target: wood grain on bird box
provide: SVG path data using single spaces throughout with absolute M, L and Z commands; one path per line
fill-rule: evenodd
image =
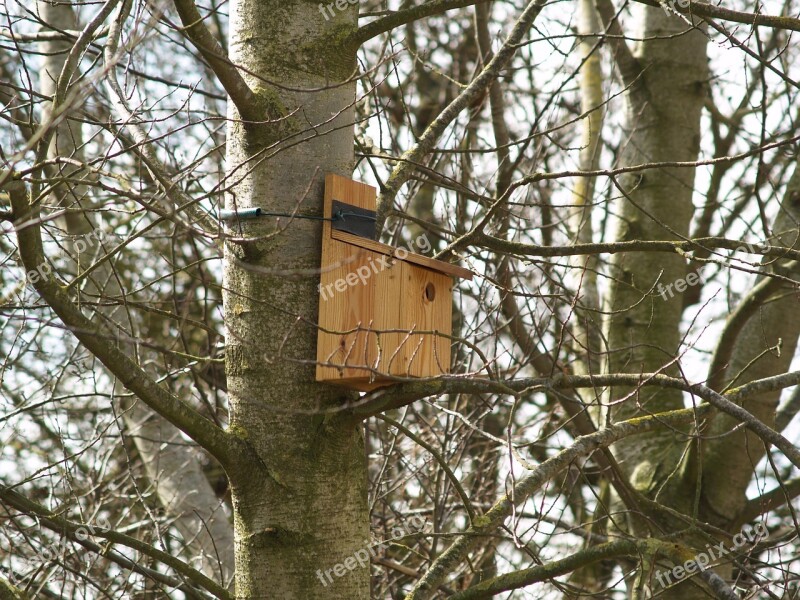
M 376 188 L 329 173 L 325 182 L 324 215 L 327 219 L 323 228 L 316 380 L 365 391 L 391 383 L 396 377 L 430 377 L 449 373 L 452 323 L 452 293 L 454 276 L 471 279 L 473 274 L 467 269 L 374 241 Z

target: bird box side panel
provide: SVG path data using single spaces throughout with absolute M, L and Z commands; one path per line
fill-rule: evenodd
M 360 268 L 366 267 L 377 254 L 334 239 L 331 234 L 331 223 L 327 220 L 323 225 L 321 267 L 319 324 L 316 377 L 318 381 L 338 382 L 346 384 L 348 380 L 367 377 L 369 372 L 353 367 L 369 365 L 371 360 L 368 328 L 373 318 L 372 289 L 374 282 L 352 284 Z M 325 179 L 324 214 L 330 218 L 332 203 L 334 199 L 363 208 L 374 210 L 376 194 L 375 188 L 334 174 L 328 174 Z M 328 363 L 336 366 L 324 366 Z
M 319 324 L 317 351 L 317 381 L 345 381 L 352 378 L 369 376 L 368 370 L 374 363 L 372 335 L 369 331 L 374 320 L 373 290 L 374 284 L 370 279 L 359 279 L 359 273 L 371 272 L 375 254 L 334 240 L 329 240 L 328 257 L 331 262 L 321 276 Z
M 399 346 L 395 359 L 392 363 L 391 374 L 396 376 L 429 377 L 450 373 L 450 353 L 452 325 L 452 297 L 453 281 L 450 276 L 403 262 L 402 267 L 402 285 L 399 299 L 401 327 L 405 332 L 400 335 Z

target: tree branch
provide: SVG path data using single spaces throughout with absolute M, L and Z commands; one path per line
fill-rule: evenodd
M 797 387 L 783 405 L 781 405 L 776 414 L 775 423 L 775 429 L 781 431 L 786 428 L 800 410 L 800 387 Z
M 780 279 L 770 278 L 765 278 L 749 292 L 727 319 L 721 335 L 715 349 L 709 369 L 707 385 L 711 388 L 717 390 L 722 390 L 728 366 L 733 355 L 737 340 L 743 329 L 750 319 L 771 295 L 780 288 L 783 283 Z
M 163 188 L 165 196 L 171 200 L 177 210 L 185 210 L 196 220 L 204 234 L 214 234 L 220 230 L 219 224 L 194 201 L 186 195 L 170 176 L 168 170 L 158 157 L 150 139 L 140 121 L 128 105 L 115 73 L 114 67 L 119 59 L 118 52 L 122 26 L 130 9 L 130 0 L 123 0 L 123 3 L 109 29 L 108 39 L 104 49 L 104 63 L 108 74 L 105 83 L 114 108 L 122 118 L 123 125 L 130 130 L 135 143 L 132 148 L 145 165 L 152 176 Z
M 410 177 L 416 164 L 433 149 L 436 142 L 455 118 L 477 98 L 482 95 L 512 59 L 518 46 L 545 5 L 548 0 L 531 0 L 515 24 L 511 32 L 497 53 L 476 78 L 444 109 L 424 132 L 417 143 L 404 154 L 388 179 L 377 200 L 377 216 L 376 231 L 380 234 L 387 213 L 400 189 Z
M 44 256 L 38 211 L 29 204 L 26 187 L 20 180 L 6 181 L 4 185 L 10 196 L 14 215 L 20 256 L 27 272 L 43 276 L 32 278 L 34 287 L 77 339 L 115 375 L 123 385 L 154 410 L 185 433 L 214 456 L 227 470 L 236 466 L 242 452 L 250 453 L 246 443 L 222 430 L 164 388 L 155 383 L 138 365 L 113 342 L 113 333 L 102 331 L 76 307 L 67 293 L 49 273 L 49 267 Z M 0 176 L 0 182 L 12 176 L 7 173 Z
M 681 14 L 712 18 L 749 25 L 764 26 L 779 29 L 800 31 L 800 18 L 784 16 L 775 16 L 737 11 L 706 3 L 692 1 L 688 7 L 682 8 L 677 3 L 671 4 L 672 8 Z M 640 3 L 655 7 L 663 7 L 658 0 L 634 0 Z
M 775 446 L 783 452 L 787 459 L 800 469 L 800 452 L 792 443 L 779 433 L 766 425 L 747 410 L 712 389 L 700 384 L 691 385 L 691 391 L 708 402 L 716 408 L 740 421 L 749 429 L 758 435 L 762 440 Z M 795 372 L 750 382 L 762 384 L 770 380 L 774 381 L 785 380 L 792 381 L 786 387 L 800 383 L 800 372 Z M 750 388 L 747 394 L 736 393 L 731 396 L 739 400 L 754 394 L 781 388 L 773 388 L 761 389 L 759 385 L 751 388 L 749 383 L 737 389 L 732 392 L 741 392 L 744 388 Z
M 12 507 L 24 514 L 36 516 L 39 521 L 49 529 L 63 535 L 100 555 L 104 555 L 124 568 L 132 568 L 137 564 L 127 559 L 121 560 L 122 556 L 109 550 L 80 538 L 75 534 L 82 529 L 89 535 L 130 548 L 171 568 L 178 574 L 210 592 L 216 597 L 225 600 L 232 600 L 231 594 L 214 581 L 174 556 L 137 539 L 112 530 L 103 531 L 70 521 L 57 515 L 8 487 L 0 487 L 0 497 Z M 171 586 L 177 586 L 187 592 L 186 584 L 179 579 L 168 576 L 151 569 L 141 568 L 140 573 Z M 5 600 L 0 587 L 0 600 Z
M 740 421 L 764 441 L 777 447 L 796 466 L 800 469 L 800 450 L 778 432 L 767 426 L 751 413 L 737 404 L 754 395 L 800 385 L 800 370 L 753 381 L 728 391 L 724 395 L 702 384 L 692 384 L 684 380 L 657 373 L 643 374 L 617 374 L 582 376 L 563 376 L 504 381 L 482 380 L 446 377 L 412 382 L 377 390 L 365 396 L 353 410 L 353 414 L 363 418 L 388 410 L 404 406 L 423 397 L 448 393 L 489 393 L 506 394 L 537 389 L 566 389 L 582 387 L 631 386 L 653 385 L 671 389 L 678 389 L 700 397 L 710 405 Z
M 588 547 L 565 558 L 542 565 L 502 575 L 482 582 L 464 591 L 450 596 L 448 600 L 480 600 L 494 597 L 503 592 L 518 589 L 536 583 L 549 580 L 601 561 L 622 556 L 638 557 L 647 552 L 646 544 L 635 540 L 624 539 Z
M 646 417 L 638 418 L 616 424 L 599 431 L 594 434 L 577 438 L 572 445 L 566 448 L 553 457 L 543 462 L 518 481 L 513 490 L 497 501 L 487 513 L 476 520 L 476 524 L 471 527 L 436 558 L 427 572 L 417 583 L 404 600 L 421 600 L 427 597 L 429 591 L 437 588 L 444 579 L 482 539 L 500 526 L 512 514 L 514 506 L 520 505 L 532 494 L 571 465 L 577 459 L 588 456 L 600 448 L 606 447 L 628 436 L 645 433 L 663 426 L 674 426 L 693 421 L 697 417 L 693 409 L 683 409 Z
M 639 91 L 643 89 L 639 80 L 642 72 L 642 68 L 639 62 L 632 53 L 627 43 L 618 19 L 619 13 L 615 8 L 611 0 L 595 0 L 595 4 L 608 34 L 612 37 L 607 38 L 612 51 L 612 55 L 621 75 L 624 86 L 630 89 L 633 94 L 638 95 Z
M 455 9 L 488 2 L 490 0 L 430 0 L 420 5 L 406 9 L 397 11 L 389 15 L 373 21 L 361 27 L 348 37 L 346 43 L 360 46 L 367 41 L 377 36 L 414 21 Z
M 207 28 L 193 0 L 173 0 L 183 27 L 182 32 L 197 49 L 209 65 L 237 109 L 243 120 L 250 122 L 264 121 L 267 117 L 258 107 L 255 96 L 237 68 L 227 57 L 222 47 L 218 41 Z
M 422 398 L 439 395 L 464 393 L 475 394 L 499 394 L 504 395 L 550 389 L 600 388 L 610 386 L 653 386 L 679 390 L 694 394 L 705 400 L 709 398 L 721 398 L 727 402 L 739 402 L 754 395 L 800 385 L 800 370 L 753 381 L 720 394 L 702 384 L 693 384 L 685 380 L 657 373 L 627 374 L 600 374 L 581 376 L 559 374 L 551 378 L 546 377 L 505 380 L 496 380 L 450 376 L 427 379 L 407 380 L 398 379 L 397 384 L 375 390 L 361 398 L 356 406 L 346 407 L 358 418 L 367 418 L 382 412 L 402 407 Z
M 756 519 L 760 516 L 790 502 L 800 494 L 800 478 L 796 478 L 780 484 L 778 486 L 756 498 L 748 500 L 744 508 L 737 517 L 733 528 L 737 528 Z
M 800 260 L 800 251 L 788 248 L 768 246 L 760 243 L 752 244 L 737 240 L 715 237 L 710 237 L 676 241 L 662 240 L 636 240 L 616 242 L 578 244 L 567 246 L 541 246 L 511 241 L 481 233 L 470 240 L 473 245 L 478 245 L 499 252 L 523 256 L 554 257 L 599 254 L 612 254 L 628 252 L 669 252 L 680 253 L 699 250 L 725 249 L 763 256 Z
M 787 146 L 800 140 L 800 134 L 784 140 L 762 145 L 738 154 L 693 161 L 659 161 L 609 169 L 589 171 L 583 170 L 574 170 L 555 172 L 536 172 L 516 180 L 509 188 L 507 195 L 515 190 L 534 183 L 565 178 L 606 176 L 611 177 L 624 174 L 644 172 L 653 169 L 680 168 L 694 168 L 707 165 L 730 164 L 762 153 L 767 150 Z M 487 236 L 482 232 L 488 219 L 484 217 L 474 228 L 451 243 L 435 257 L 441 259 L 446 258 L 453 252 L 470 244 L 475 240 L 482 237 L 493 244 L 493 249 L 512 252 L 513 242 Z M 404 176 L 403 183 L 410 178 L 413 171 L 422 167 L 420 160 L 424 154 L 416 154 L 416 146 L 397 159 L 398 165 L 392 173 Z M 384 197 L 389 202 L 387 194 L 393 199 L 402 183 L 395 187 L 383 189 L 379 198 Z M 522 244 L 520 248 L 539 247 Z
M 29 596 L 25 595 L 22 591 L 5 580 L 0 578 L 0 600 L 28 600 Z
M 444 471 L 460 498 L 472 524 L 476 515 L 470 499 L 457 476 L 453 473 L 444 457 L 430 444 L 426 442 L 419 436 L 415 434 L 399 422 L 385 415 L 378 415 L 377 417 L 393 427 L 397 429 L 417 444 L 429 452 Z

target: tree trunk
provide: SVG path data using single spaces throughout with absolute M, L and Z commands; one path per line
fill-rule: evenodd
M 620 166 L 666 161 L 696 161 L 699 152 L 701 111 L 706 97 L 708 78 L 706 51 L 707 38 L 701 29 L 692 29 L 681 17 L 658 8 L 638 7 L 640 26 L 633 36 L 641 40 L 632 54 L 640 70 L 627 95 L 626 137 Z M 661 295 L 659 285 L 666 287 L 687 276 L 685 260 L 681 256 L 652 253 L 627 253 L 613 256 L 607 318 L 608 373 L 660 372 L 680 377 L 677 361 L 681 342 L 682 289 Z M 693 211 L 694 168 L 664 168 L 629 174 L 615 181 L 619 198 L 619 223 L 617 241 L 687 239 Z M 687 456 L 686 445 L 696 443 L 674 429 L 666 429 L 621 440 L 612 449 L 633 487 L 639 492 L 685 514 L 692 515 L 697 470 L 682 460 Z M 656 388 L 632 389 L 616 387 L 610 392 L 612 421 L 684 407 L 681 391 Z M 664 600 L 708 597 L 706 592 L 693 581 L 668 588 L 659 588 L 644 563 L 635 581 L 629 581 L 630 598 L 640 598 L 642 586 L 648 584 Z M 634 533 L 641 536 L 667 533 L 647 519 L 632 517 L 630 525 Z M 667 529 L 673 525 L 659 524 Z
M 353 566 L 353 555 L 368 548 L 369 526 L 365 453 L 361 424 L 336 411 L 352 394 L 314 382 L 321 232 L 320 221 L 281 218 L 281 231 L 272 217 L 234 223 L 227 231 L 240 239 L 226 241 L 224 293 L 227 380 L 231 410 L 231 431 L 249 442 L 262 461 L 260 465 L 245 465 L 231 474 L 235 524 L 237 598 L 368 599 L 370 566 Z M 357 11 L 351 4 L 344 12 L 307 2 L 236 0 L 230 4 L 230 60 L 245 68 L 244 74 L 264 112 L 285 117 L 265 123 L 243 123 L 231 105 L 227 141 L 227 209 L 259 207 L 272 211 L 318 217 L 322 212 L 322 188 L 325 171 L 351 176 L 354 161 L 353 106 L 355 95 L 355 48 L 343 47 L 340 40 L 356 27 Z
M 745 323 L 737 309 L 728 320 L 725 328 L 740 330 L 737 336 L 723 336 L 714 358 L 724 353 L 731 358 L 719 367 L 726 367 L 722 378 L 726 386 L 736 387 L 757 379 L 774 376 L 789 371 L 797 349 L 800 332 L 800 315 L 797 286 L 784 281 L 761 277 L 751 293 L 756 293 L 761 286 L 770 285 L 772 292 L 761 298 Z M 710 521 L 727 525 L 734 521 L 746 504 L 746 493 L 756 467 L 765 453 L 765 445 L 756 434 L 738 427 L 738 421 L 725 414 L 719 414 L 709 429 L 710 438 L 704 455 L 703 508 Z M 800 160 L 789 182 L 772 228 L 776 238 L 774 243 L 787 248 L 799 248 L 797 225 L 800 220 Z M 743 407 L 769 427 L 776 427 L 775 417 L 781 391 L 758 394 L 747 401 Z M 796 261 L 777 261 L 767 257 L 762 263 L 762 270 L 772 270 L 795 281 L 800 277 L 800 263 Z M 709 377 L 717 377 L 718 373 L 709 373 Z M 719 361 L 713 360 L 712 370 Z M 748 304 L 743 299 L 741 306 Z
M 635 37 L 647 40 L 640 43 L 635 55 L 642 68 L 640 91 L 628 94 L 627 137 L 621 166 L 663 161 L 693 161 L 697 159 L 700 136 L 700 115 L 707 89 L 706 37 L 701 30 L 686 31 L 690 28 L 682 19 L 659 8 L 639 7 L 641 26 Z M 686 262 L 681 256 L 652 253 L 625 253 L 614 256 L 610 296 L 608 373 L 663 371 L 676 376 L 679 372 L 673 361 L 681 342 L 679 325 L 682 311 L 680 292 L 673 297 L 658 295 L 658 282 L 666 286 L 686 276 Z M 688 237 L 693 208 L 692 199 L 695 168 L 672 168 L 634 173 L 619 179 L 619 226 L 617 241 L 675 239 Z M 666 431 L 624 440 L 615 445 L 615 451 L 635 488 L 644 493 L 654 492 L 669 476 L 682 453 L 682 447 L 672 432 Z M 642 408 L 648 413 L 684 407 L 680 391 L 642 389 L 636 396 L 616 405 L 612 411 L 614 422 L 638 415 Z M 617 400 L 630 390 L 614 388 L 612 398 Z

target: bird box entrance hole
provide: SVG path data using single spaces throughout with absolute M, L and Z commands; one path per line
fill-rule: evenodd
M 325 181 L 324 215 L 327 219 L 323 228 L 316 380 L 365 391 L 391 383 L 396 377 L 429 377 L 449 373 L 452 323 L 452 301 L 453 277 L 472 278 L 472 273 L 466 269 L 375 241 L 376 188 L 329 173 Z

